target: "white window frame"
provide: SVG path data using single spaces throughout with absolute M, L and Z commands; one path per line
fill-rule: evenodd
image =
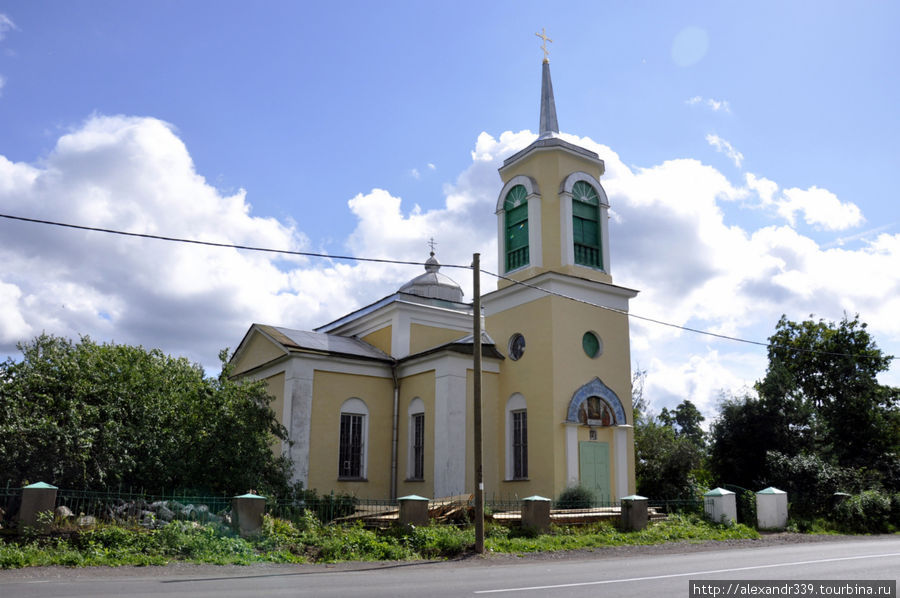
M 592 186 L 597 193 L 599 201 L 598 210 L 598 221 L 602 267 L 598 269 L 610 274 L 608 230 L 608 219 L 609 201 L 604 189 L 598 180 L 589 174 L 581 171 L 577 171 L 569 174 L 562 182 L 559 188 L 561 256 L 562 265 L 577 265 L 574 258 L 573 199 L 572 190 L 576 182 L 583 181 Z
M 338 480 L 367 480 L 368 466 L 367 460 L 368 454 L 368 429 L 369 411 L 365 402 L 358 398 L 354 397 L 346 400 L 342 405 L 340 411 L 338 427 Z M 360 477 L 346 477 L 341 474 L 344 468 L 340 458 L 340 452 L 342 441 L 340 434 L 340 424 L 341 416 L 347 414 L 361 417 Z
M 507 401 L 505 410 L 506 444 L 506 474 L 505 478 L 507 481 L 528 479 L 528 473 L 526 469 L 526 476 L 517 478 L 514 476 L 515 468 L 513 414 L 519 412 L 526 412 L 526 435 L 527 433 L 527 404 L 524 396 L 519 393 L 514 393 Z M 526 464 L 528 447 L 526 439 Z
M 425 438 L 426 434 L 424 416 L 425 418 L 425 408 L 423 400 L 417 397 L 412 400 L 408 408 L 408 428 L 407 469 L 407 480 L 412 481 L 423 481 L 425 477 Z M 415 421 L 420 415 L 423 419 L 422 458 L 422 476 L 415 476 Z
M 531 177 L 524 175 L 517 175 L 508 181 L 501 190 L 496 207 L 498 234 L 498 260 L 499 268 L 504 274 L 509 273 L 506 269 L 506 222 L 504 205 L 506 197 L 510 190 L 517 185 L 523 185 L 527 192 L 526 200 L 528 208 L 529 244 L 529 264 L 519 269 L 531 267 L 541 267 L 543 263 L 541 223 L 541 195 L 536 181 Z

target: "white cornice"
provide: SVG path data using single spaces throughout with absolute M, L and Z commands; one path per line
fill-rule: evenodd
M 515 284 L 487 294 L 482 297 L 485 315 L 489 316 L 517 306 L 551 296 L 542 289 L 599 305 L 624 311 L 628 311 L 628 300 L 636 296 L 638 291 L 624 287 L 575 277 L 556 272 L 548 271 L 522 282 L 532 286 L 526 286 Z

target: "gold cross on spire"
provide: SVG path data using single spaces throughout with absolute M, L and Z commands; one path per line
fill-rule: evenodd
M 541 48 L 544 53 L 544 62 L 549 62 L 548 55 L 549 57 L 549 51 L 546 44 L 549 40 L 552 44 L 553 40 L 546 36 L 545 28 L 542 28 L 542 33 L 536 33 L 534 34 L 542 39 L 542 43 Z

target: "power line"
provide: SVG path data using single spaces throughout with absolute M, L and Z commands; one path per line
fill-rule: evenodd
M 396 264 L 411 265 L 425 265 L 420 261 L 409 261 L 375 258 L 366 258 L 354 256 L 347 256 L 289 250 L 285 250 L 199 240 L 130 232 L 112 229 L 85 226 L 24 217 L 4 214 L 0 214 L 0 217 L 12 220 L 41 224 L 73 229 L 105 233 L 123 236 L 157 240 L 215 247 L 236 249 L 259 252 L 299 256 L 355 261 Z M 449 267 L 470 268 L 470 266 L 451 266 Z
M 493 273 L 482 269 L 482 273 L 522 286 L 535 289 L 546 294 L 555 296 L 597 308 L 620 314 L 628 317 L 711 337 L 754 345 L 769 348 L 781 348 L 800 352 L 833 356 L 858 358 L 860 355 L 802 348 L 750 340 L 689 327 L 635 314 L 624 310 L 598 304 L 525 282 L 516 280 L 509 277 Z M 896 356 L 886 356 L 888 360 L 895 360 L 900 358 Z
M 124 236 L 223 248 L 287 255 L 352 261 L 406 265 L 425 265 L 425 262 L 326 254 L 322 253 L 285 250 L 199 240 L 130 232 L 113 229 L 86 226 L 5 214 L 0 214 L 0 218 L 31 223 Z M 620 309 L 598 304 L 485 270 L 481 269 L 481 273 L 522 286 L 534 289 L 540 292 L 616 313 L 632 318 L 693 333 L 731 341 L 769 348 L 779 347 L 803 352 L 846 357 L 857 357 L 852 354 L 838 353 L 784 346 L 706 331 L 636 314 Z M 441 267 L 471 270 L 472 265 L 442 264 Z M 888 356 L 891 361 L 899 357 Z

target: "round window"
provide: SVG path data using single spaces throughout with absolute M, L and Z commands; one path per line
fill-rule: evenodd
M 515 361 L 521 358 L 524 353 L 525 347 L 526 345 L 524 336 L 520 333 L 516 333 L 510 337 L 508 348 L 508 353 L 510 358 Z
M 595 358 L 602 354 L 603 348 L 602 341 L 596 333 L 588 331 L 583 335 L 582 342 L 583 349 L 590 358 Z

